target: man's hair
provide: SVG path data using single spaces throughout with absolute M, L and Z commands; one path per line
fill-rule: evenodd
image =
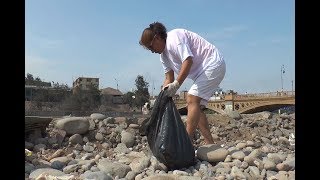
M 150 23 L 149 27 L 145 28 L 142 34 L 141 38 L 139 42 L 140 45 L 144 46 L 144 43 L 149 42 L 150 42 L 152 38 L 156 35 L 159 36 L 166 41 L 167 36 L 167 32 L 166 28 L 162 23 L 158 22 L 155 22 L 151 24 Z
M 160 36 L 161 38 L 166 40 L 167 36 L 167 32 L 166 28 L 162 23 L 158 22 L 155 22 L 149 25 L 149 29 L 153 32 L 154 36 L 156 34 Z

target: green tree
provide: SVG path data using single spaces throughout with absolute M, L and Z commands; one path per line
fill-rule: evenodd
M 34 76 L 32 74 L 28 73 L 27 72 L 27 76 L 25 78 L 25 85 L 31 85 L 40 86 L 51 87 L 51 83 L 49 82 L 45 82 L 38 77 L 34 78 Z
M 130 108 L 132 108 L 134 104 L 135 95 L 134 92 L 130 92 L 130 91 L 126 93 L 123 95 L 124 101 L 124 103 L 128 104 Z
M 43 85 L 42 84 L 42 80 L 38 77 L 36 77 L 36 79 L 34 81 L 34 85 L 39 86 Z
M 27 77 L 26 75 L 25 80 L 32 81 L 34 80 L 33 75 L 29 73 L 27 73 Z
M 135 83 L 137 90 L 136 89 L 134 93 L 135 95 L 134 105 L 140 109 L 141 109 L 143 105 L 147 102 L 149 102 L 150 95 L 148 90 L 149 84 L 149 83 L 145 81 L 143 76 L 142 75 L 138 75 L 135 81 Z
M 28 85 L 33 85 L 34 79 L 33 75 L 29 73 L 27 73 L 27 76 L 25 78 L 25 84 Z

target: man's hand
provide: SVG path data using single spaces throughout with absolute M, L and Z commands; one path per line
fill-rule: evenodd
M 168 84 L 164 87 L 165 88 L 163 89 L 168 88 L 167 91 L 167 93 L 169 97 L 173 97 L 176 93 L 177 91 L 180 87 L 180 85 L 178 81 L 176 80 L 173 82 Z

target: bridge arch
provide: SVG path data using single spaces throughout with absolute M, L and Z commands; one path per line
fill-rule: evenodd
M 276 110 L 279 109 L 286 107 L 294 106 L 295 105 L 285 104 L 273 104 L 269 105 L 266 105 L 253 108 L 245 110 L 243 110 L 240 112 L 238 113 L 245 114 L 249 114 L 265 111 L 267 111 L 271 112 Z
M 268 111 L 273 111 L 280 108 L 288 106 L 295 105 L 294 100 L 292 99 L 286 99 L 288 100 L 278 101 L 280 100 L 268 101 L 263 101 L 263 100 L 251 102 L 235 102 L 234 105 L 234 110 L 238 111 L 240 113 L 252 113 L 259 112 L 267 110 Z

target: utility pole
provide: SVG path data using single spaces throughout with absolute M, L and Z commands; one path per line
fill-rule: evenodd
M 116 82 L 117 88 L 118 91 L 118 80 L 115 78 L 114 78 Z
M 285 73 L 284 66 L 283 64 L 281 67 L 281 91 L 283 92 L 283 76 L 282 75 Z

